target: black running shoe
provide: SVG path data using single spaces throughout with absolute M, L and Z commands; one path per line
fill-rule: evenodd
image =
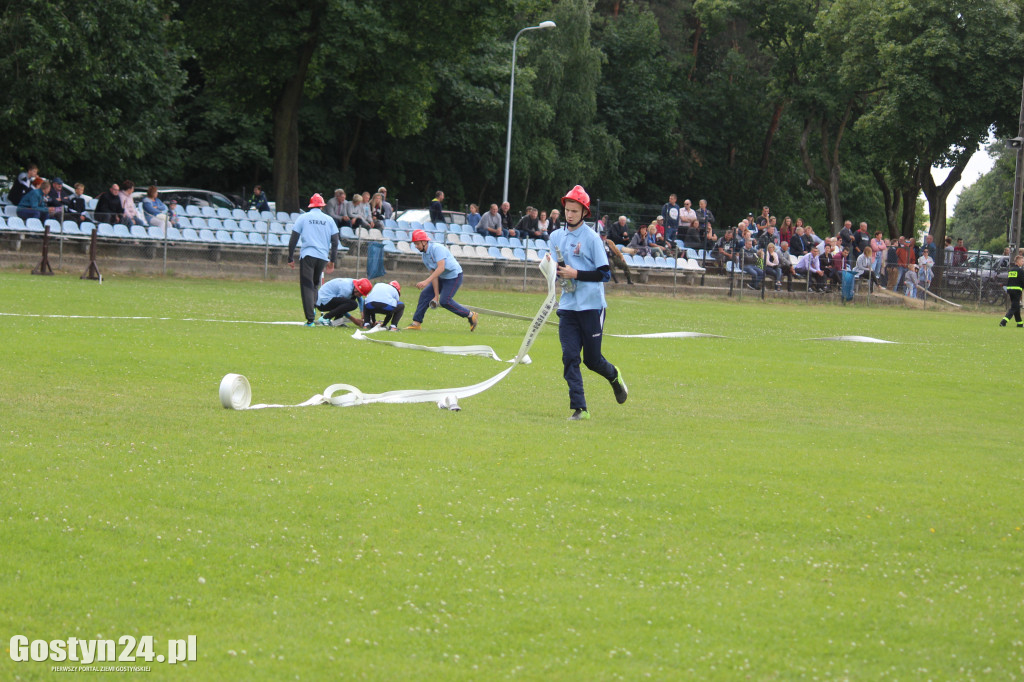
M 616 370 L 616 378 L 610 382 L 616 399 L 619 404 L 626 402 L 628 395 L 628 389 L 622 377 L 621 372 L 617 367 Z
M 590 420 L 590 415 L 588 411 L 583 409 L 575 409 L 572 415 L 567 419 L 573 421 Z

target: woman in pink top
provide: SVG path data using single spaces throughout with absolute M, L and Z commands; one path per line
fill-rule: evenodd
M 886 258 L 887 246 L 883 238 L 881 231 L 876 231 L 874 237 L 870 242 L 870 246 L 875 257 L 872 269 L 876 277 L 880 277 L 882 267 Z
M 145 225 L 138 215 L 138 212 L 132 196 L 134 189 L 134 183 L 129 180 L 125 180 L 121 185 L 120 196 L 121 201 L 124 211 L 123 215 L 128 225 Z

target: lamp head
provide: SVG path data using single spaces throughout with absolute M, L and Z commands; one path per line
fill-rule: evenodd
M 545 29 L 555 28 L 556 26 L 555 22 L 548 20 L 549 21 L 544 21 L 539 24 L 538 28 Z

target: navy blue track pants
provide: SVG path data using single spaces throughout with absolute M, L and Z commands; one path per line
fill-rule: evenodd
M 592 371 L 611 381 L 617 377 L 617 369 L 603 357 L 601 349 L 605 309 L 595 309 L 580 311 L 558 310 L 559 324 L 559 337 L 562 347 L 563 375 L 568 385 L 570 404 L 570 409 L 587 409 L 582 376 L 580 368 L 580 355 L 582 350 L 583 364 Z

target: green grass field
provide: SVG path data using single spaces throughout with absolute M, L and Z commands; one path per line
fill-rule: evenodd
M 606 331 L 625 334 L 683 330 L 725 335 L 725 339 L 605 339 L 605 354 L 629 380 L 630 400 L 619 407 L 605 381 L 585 371 L 592 421 L 571 424 L 556 329 L 545 329 L 524 365 L 488 392 L 463 400 L 460 414 L 429 404 L 230 411 L 219 404 L 218 383 L 230 371 L 248 376 L 256 402 L 298 403 L 340 381 L 367 391 L 470 385 L 505 368 L 492 360 L 421 353 L 350 340 L 348 330 L 184 320 L 300 320 L 298 283 L 122 278 L 97 283 L 2 272 L 0 279 L 0 489 L 0 631 L 35 639 L 155 637 L 157 654 L 173 639 L 197 636 L 198 660 L 174 666 L 153 661 L 146 679 L 232 680 L 769 679 L 1011 680 L 1024 678 L 1024 547 L 1018 377 L 1024 331 L 997 328 L 997 316 L 917 310 L 611 296 Z M 527 323 L 485 316 L 475 334 L 447 311 L 431 311 L 423 332 L 392 335 L 428 345 L 490 344 L 503 359 L 518 351 Z M 458 299 L 468 305 L 533 315 L 541 295 L 463 289 Z M 3 657 L 0 679 L 50 679 L 52 664 Z M 810 341 L 834 335 L 864 335 L 900 342 L 894 345 Z

